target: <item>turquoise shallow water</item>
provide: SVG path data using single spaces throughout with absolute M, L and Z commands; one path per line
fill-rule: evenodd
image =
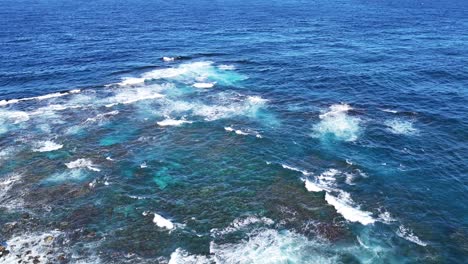
M 464 263 L 468 253 L 467 183 L 467 87 L 467 6 L 463 3 L 334 1 L 313 3 L 297 1 L 269 2 L 154 2 L 134 1 L 126 3 L 111 0 L 92 3 L 60 1 L 46 3 L 7 1 L 0 13 L 0 61 L 0 241 L 5 255 L 0 260 L 6 263 L 28 262 L 55 263 Z

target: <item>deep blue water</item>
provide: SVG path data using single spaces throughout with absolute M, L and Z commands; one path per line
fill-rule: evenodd
M 424 1 L 199 1 L 14 1 L 0 1 L 0 241 L 9 252 L 0 262 L 11 263 L 39 261 L 54 263 L 466 263 L 468 256 L 468 5 L 462 2 Z

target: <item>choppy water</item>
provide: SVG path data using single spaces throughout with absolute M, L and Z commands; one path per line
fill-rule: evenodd
M 74 263 L 464 263 L 468 255 L 468 177 L 468 110 L 468 16 L 466 3 L 334 1 L 258 1 L 254 3 L 231 1 L 107 1 L 93 3 L 78 1 L 3 1 L 0 11 L 0 243 L 11 253 L 0 258 L 5 263 L 29 262 Z

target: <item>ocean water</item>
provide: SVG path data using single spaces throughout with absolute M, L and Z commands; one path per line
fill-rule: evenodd
M 468 5 L 462 1 L 361 1 L 357 0 L 305 1 L 158 1 L 68 1 L 1 1 L 0 12 L 0 243 L 3 247 L 1 263 L 29 263 L 36 259 L 44 263 L 464 263 L 468 261 Z

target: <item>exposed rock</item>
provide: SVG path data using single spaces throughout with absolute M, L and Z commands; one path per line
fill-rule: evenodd
M 66 262 L 66 258 L 65 255 L 61 255 L 57 257 L 57 261 L 61 263 L 62 263 Z
M 7 248 L 3 246 L 0 246 L 0 257 L 1 257 L 5 256 L 9 254 L 9 250 L 5 249 Z

